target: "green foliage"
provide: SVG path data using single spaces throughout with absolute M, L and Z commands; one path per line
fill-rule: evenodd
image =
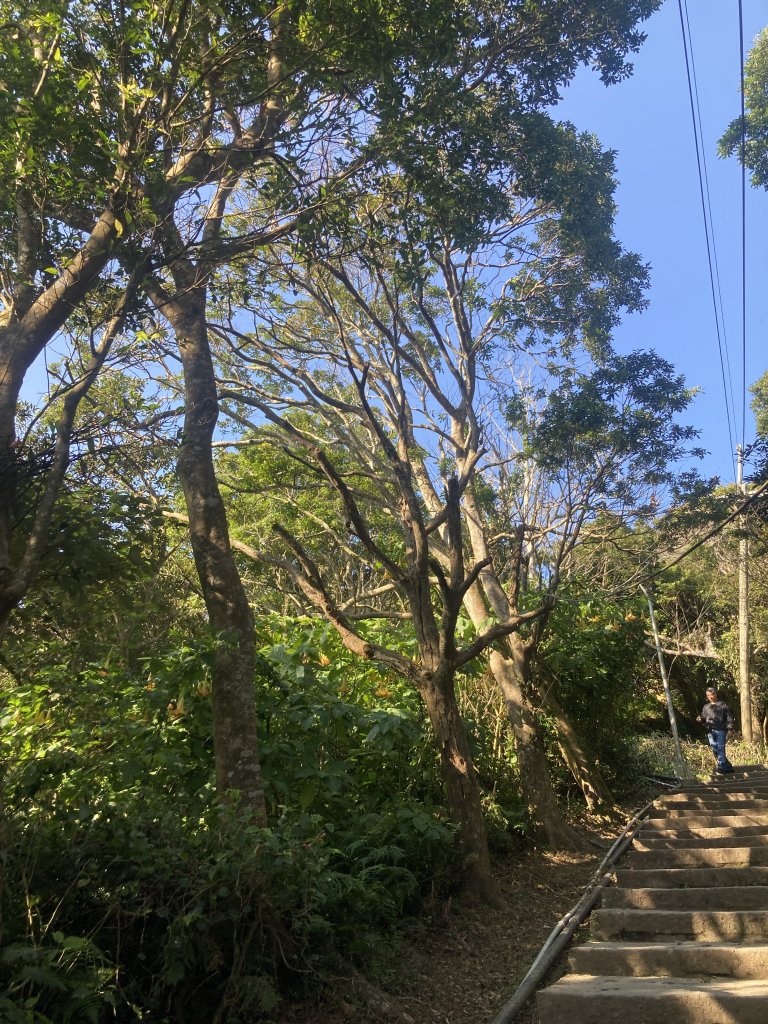
M 755 416 L 757 434 L 764 437 L 768 435 L 768 370 L 755 383 L 751 385 L 749 390 L 753 397 L 751 403 L 752 409 Z
M 607 781 L 620 787 L 626 782 L 625 762 L 629 743 L 636 734 L 640 722 L 655 706 L 649 695 L 646 676 L 647 654 L 643 646 L 647 626 L 642 605 L 638 599 L 618 601 L 599 596 L 579 596 L 578 587 L 567 587 L 556 607 L 544 638 L 536 668 L 539 691 L 551 688 L 584 743 L 586 749 L 600 767 Z
M 742 157 L 742 136 L 744 143 L 743 163 L 752 171 L 752 182 L 757 187 L 768 187 L 768 92 L 766 88 L 768 81 L 768 27 L 758 34 L 745 63 L 745 84 L 744 95 L 746 115 L 744 122 L 741 117 L 731 122 L 721 139 L 719 145 L 721 155 Z
M 45 944 L 17 943 L 6 946 L 0 953 L 0 976 L 6 983 L 5 994 L 0 997 L 0 1011 L 5 1024 L 98 1024 L 108 1010 L 116 1008 L 116 971 L 105 959 L 100 950 L 87 938 L 67 935 L 56 931 L 47 936 Z
M 613 356 L 603 361 L 589 374 L 566 372 L 556 392 L 551 395 L 535 431 L 532 447 L 536 459 L 546 470 L 555 471 L 561 468 L 594 480 L 595 497 L 635 504 L 644 487 L 660 487 L 674 479 L 674 463 L 684 456 L 701 454 L 698 449 L 689 450 L 689 444 L 697 435 L 696 429 L 678 424 L 674 417 L 690 403 L 693 394 L 668 362 L 653 352 L 636 351 L 628 356 Z
M 89 663 L 101 659 L 138 668 L 142 657 L 171 648 L 179 637 L 204 628 L 198 611 L 199 603 L 189 595 L 187 559 L 173 553 L 172 539 L 166 534 L 166 524 L 139 496 L 115 487 L 106 490 L 87 474 L 83 482 L 69 486 L 62 492 L 42 556 L 39 574 L 21 606 L 10 621 L 3 645 L 3 666 L 19 680 L 32 680 L 39 671 L 46 673 L 62 661 L 73 674 L 85 669 Z M 24 496 L 23 515 L 34 515 L 37 480 L 32 479 Z
M 251 437 L 253 444 L 218 457 L 217 467 L 228 501 L 228 512 L 233 534 L 253 549 L 266 552 L 273 557 L 292 558 L 285 543 L 273 530 L 277 522 L 300 541 L 310 556 L 329 566 L 339 600 L 351 599 L 364 588 L 384 580 L 381 567 L 373 564 L 363 546 L 350 534 L 338 496 L 303 451 L 297 451 L 294 443 L 275 436 L 273 431 L 254 431 Z M 264 614 L 285 607 L 285 594 L 294 590 L 287 574 L 253 559 L 240 558 L 241 571 L 256 609 Z M 387 536 L 387 549 L 393 552 L 402 540 L 391 519 L 381 507 L 381 490 L 387 485 L 382 481 L 379 486 L 368 482 L 366 487 L 367 497 L 359 496 L 370 527 L 381 537 Z M 318 416 L 303 415 L 290 417 L 298 429 L 305 429 L 311 437 L 327 437 L 329 446 L 334 445 L 334 463 L 341 472 L 353 474 L 361 469 L 352 450 L 347 451 Z
M 303 972 L 321 973 L 329 955 L 361 956 L 403 913 L 417 909 L 422 894 L 451 883 L 457 869 L 452 828 L 430 797 L 440 786 L 419 706 L 398 700 L 381 677 L 354 677 L 353 665 L 333 666 L 323 650 L 325 639 L 313 624 L 283 622 L 283 636 L 262 635 L 263 653 L 257 686 L 262 710 L 264 773 L 272 821 L 266 830 L 246 823 L 236 810 L 213 805 L 209 668 L 217 643 L 203 639 L 147 661 L 143 675 L 98 663 L 74 673 L 64 663 L 38 672 L 33 682 L 3 687 L 3 799 L 8 809 L 0 976 L 13 1012 L 39 1024 L 60 1022 L 53 1008 L 72 1004 L 72 1020 L 90 1020 L 91 1007 L 115 1005 L 120 1013 L 163 1015 L 168 1002 L 232 1022 L 271 1011 L 287 987 L 300 985 Z
M 696 730 L 695 718 L 702 704 L 706 686 L 713 685 L 724 692 L 738 716 L 739 639 L 738 634 L 738 563 L 740 538 L 746 531 L 750 547 L 750 637 L 753 695 L 756 713 L 762 718 L 768 705 L 765 681 L 768 668 L 768 619 L 765 612 L 763 563 L 765 558 L 764 513 L 758 508 L 752 509 L 746 518 L 721 531 L 714 541 L 695 550 L 680 563 L 655 580 L 655 601 L 660 634 L 667 639 L 664 645 L 690 653 L 670 660 L 670 675 L 676 707 L 683 717 L 683 729 Z M 679 536 L 687 546 L 692 535 L 720 522 L 733 511 L 739 498 L 732 486 L 718 489 L 705 498 L 674 510 L 671 523 L 661 522 L 656 533 L 668 543 Z
M 475 672 L 464 676 L 459 683 L 457 695 L 462 716 L 467 726 L 474 766 L 477 771 L 483 791 L 483 807 L 490 849 L 500 854 L 508 854 L 519 847 L 535 832 L 536 824 L 531 818 L 521 794 L 519 771 L 510 722 L 500 689 L 488 673 Z
M 607 356 L 609 334 L 621 310 L 642 307 L 646 269 L 613 240 L 614 159 L 593 139 L 545 113 L 581 62 L 594 65 L 607 84 L 629 73 L 626 58 L 643 40 L 635 24 L 658 6 L 657 0 L 474 3 L 299 2 L 283 8 L 242 0 L 175 6 L 135 0 L 114 9 L 95 0 L 70 5 L 42 0 L 23 9 L 5 2 L 0 91 L 0 285 L 38 292 L 66 269 L 105 204 L 118 214 L 111 245 L 127 262 L 68 322 L 76 334 L 73 367 L 84 357 L 142 247 L 158 273 L 178 255 L 172 228 L 194 256 L 206 205 L 222 170 L 240 177 L 225 215 L 224 241 L 308 209 L 297 227 L 302 266 L 313 266 L 339 243 L 355 242 L 360 264 L 382 251 L 394 288 L 370 306 L 385 323 L 411 324 L 395 363 L 423 348 L 426 368 L 445 378 L 436 355 L 457 311 L 432 287 L 447 236 L 462 260 L 469 317 L 494 325 L 477 356 L 490 371 L 495 344 L 506 354 L 536 340 Z M 459 875 L 453 831 L 443 808 L 438 763 L 417 697 L 402 680 L 351 659 L 334 635 L 314 621 L 272 617 L 259 625 L 257 691 L 269 826 L 261 829 L 213 800 L 210 668 L 217 646 L 185 584 L 187 552 L 172 563 L 161 525 L 140 500 L 114 488 L 111 472 L 138 488 L 167 469 L 168 448 L 144 461 L 130 428 L 167 410 L 166 396 L 138 382 L 138 367 L 102 381 L 77 426 L 78 479 L 59 503 L 38 587 L 27 595 L 4 650 L 2 685 L 4 854 L 0 1013 L 25 1024 L 118 1017 L 164 1021 L 172 1014 L 235 1024 L 270 1014 L 289 987 L 321 973 L 329 956 L 359 957 L 432 887 L 445 888 Z M 544 466 L 582 465 L 611 448 L 630 459 L 600 484 L 612 498 L 627 499 L 623 471 L 653 484 L 689 435 L 663 420 L 688 397 L 663 361 L 636 357 L 604 364 L 593 378 L 570 378 L 535 440 Z M 270 539 L 272 518 L 287 520 L 310 552 L 331 547 L 341 597 L 352 600 L 383 566 L 361 557 L 338 501 L 284 446 L 218 462 L 234 496 L 235 535 L 283 555 Z M 637 707 L 629 670 L 641 635 L 613 636 L 623 610 L 594 600 L 556 619 L 546 663 L 601 759 L 615 759 L 617 748 L 594 731 L 594 705 L 609 700 L 616 738 Z M 527 827 L 502 705 L 469 673 L 461 697 L 497 841 Z M 290 300 L 288 285 L 270 266 L 243 271 L 238 294 L 214 276 L 225 317 L 261 285 L 269 315 L 310 338 L 306 364 L 322 387 L 340 384 L 336 369 L 320 370 L 316 342 L 329 314 Z M 294 421 L 340 452 L 340 469 L 355 480 L 382 550 L 401 560 L 405 544 L 391 513 L 398 501 L 320 419 L 303 408 Z M 412 631 L 372 621 L 361 632 L 412 656 Z M 148 329 L 136 333 L 136 350 L 150 372 L 165 359 L 164 336 Z M 107 437 L 112 445 L 105 492 L 81 469 Z M 483 294 L 484 262 L 520 271 L 490 298 Z M 259 378 L 268 398 L 294 397 L 296 375 L 269 382 L 266 365 Z M 23 452 L 31 470 L 48 468 L 51 446 L 43 434 Z M 495 478 L 477 487 L 483 509 L 499 506 Z M 285 486 L 290 502 L 264 502 L 266 489 Z M 225 247 L 208 252 L 207 270 L 226 260 Z M 405 390 L 422 387 L 412 366 L 405 367 Z M 280 107 L 274 142 L 264 118 Z M 334 181 L 359 158 L 365 172 Z M 353 391 L 346 380 L 333 394 L 343 402 Z
M 650 734 L 638 737 L 635 742 L 628 763 L 629 770 L 635 775 L 638 782 L 644 777 L 651 775 L 674 777 L 677 773 L 674 741 L 671 732 Z M 689 771 L 692 776 L 705 780 L 711 778 L 714 761 L 710 748 L 706 742 L 690 740 L 681 740 L 681 749 Z M 728 741 L 728 757 L 735 765 L 763 763 L 764 759 L 764 750 L 758 743 L 746 744 L 734 737 Z M 655 788 L 651 796 L 657 794 Z
M 293 803 L 324 814 L 352 814 L 360 801 L 373 810 L 393 792 L 404 793 L 420 807 L 440 804 L 442 793 L 439 764 L 419 698 L 411 685 L 396 673 L 384 671 L 351 655 L 328 625 L 319 620 L 268 618 L 270 643 L 261 651 L 282 692 L 279 715 L 267 717 L 263 765 L 267 792 L 287 806 Z M 494 848 L 505 850 L 525 836 L 531 824 L 520 795 L 517 765 L 506 713 L 498 688 L 477 670 L 460 677 L 457 694 L 484 795 L 484 806 Z M 373 621 L 367 631 L 379 642 L 396 643 L 392 626 Z M 291 762 L 304 766 L 293 777 L 307 780 L 300 790 L 290 788 Z M 412 640 L 400 635 L 400 644 L 409 649 Z M 363 739 L 359 746 L 350 742 L 350 733 Z M 290 682 L 296 677 L 302 682 L 299 689 Z M 467 622 L 467 630 L 474 636 L 473 627 Z M 275 703 L 272 696 L 264 706 Z
M 630 72 L 625 54 L 638 48 L 644 37 L 635 26 L 658 6 L 657 1 L 601 4 L 588 1 L 577 5 L 561 2 L 543 5 L 524 2 L 501 5 L 482 2 L 460 11 L 465 34 L 459 45 L 460 60 L 447 72 L 442 65 L 426 68 L 414 88 L 407 88 L 399 75 L 391 85 L 379 128 L 367 146 L 372 159 L 383 162 L 385 157 L 398 166 L 441 232 L 450 224 L 450 234 L 464 246 L 473 246 L 486 223 L 503 218 L 508 169 L 514 167 L 519 195 L 542 197 L 569 207 L 566 217 L 572 227 L 584 228 L 582 213 L 588 202 L 579 210 L 577 179 L 564 155 L 570 144 L 563 138 L 572 126 L 556 126 L 545 110 L 558 102 L 560 91 L 582 63 L 598 68 L 605 83 L 618 81 Z M 505 59 L 496 60 L 491 56 L 503 39 Z M 588 193 L 596 180 L 587 173 L 581 182 Z M 472 88 L 456 88 L 474 76 L 476 81 Z M 411 226 L 413 238 L 421 228 L 415 222 Z
M 412 689 L 394 674 L 385 674 L 351 656 L 326 624 L 308 619 L 282 620 L 282 630 L 275 634 L 276 616 L 270 620 L 272 636 L 261 652 L 269 671 L 267 690 L 263 692 L 260 705 L 265 722 L 262 756 L 265 784 L 275 814 L 284 806 L 319 811 L 341 823 L 356 809 L 376 810 L 391 792 L 407 792 L 432 800 L 440 789 L 438 775 L 433 774 L 431 744 L 418 699 Z

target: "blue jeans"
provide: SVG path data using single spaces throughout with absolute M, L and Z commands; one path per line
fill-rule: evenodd
M 733 767 L 726 755 L 727 730 L 713 730 L 708 731 L 707 736 L 710 747 L 717 761 L 717 767 L 719 770 L 732 771 Z

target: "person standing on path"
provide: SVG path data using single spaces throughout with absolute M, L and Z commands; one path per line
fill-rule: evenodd
M 729 734 L 733 732 L 734 722 L 732 713 L 728 705 L 723 701 L 719 700 L 717 691 L 713 686 L 706 689 L 706 703 L 696 721 L 703 723 L 707 731 L 707 737 L 709 744 L 717 763 L 716 771 L 720 774 L 728 774 L 734 771 L 733 767 L 726 754 L 726 745 Z

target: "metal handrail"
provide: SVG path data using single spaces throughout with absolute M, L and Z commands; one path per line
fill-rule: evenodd
M 492 1024 L 509 1024 L 532 995 L 543 977 L 569 942 L 578 927 L 588 915 L 605 885 L 612 879 L 613 867 L 632 841 L 637 830 L 647 817 L 655 802 L 655 798 L 645 805 L 628 823 L 612 845 L 591 878 L 585 893 L 578 902 L 555 926 L 519 986 L 494 1020 Z

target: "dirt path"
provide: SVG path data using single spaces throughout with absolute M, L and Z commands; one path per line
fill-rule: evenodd
M 401 976 L 401 1002 L 416 1024 L 489 1024 L 519 984 L 553 927 L 577 900 L 603 854 L 576 855 L 534 849 L 521 861 L 510 864 L 500 877 L 506 906 L 501 910 L 458 905 L 447 921 L 445 931 L 425 936 L 425 942 L 410 944 L 410 963 Z M 531 1005 L 518 1017 L 518 1024 L 536 1024 L 535 1008 Z
M 333 999 L 327 1006 L 293 1006 L 279 1020 L 279 1024 L 438 1024 L 489 1024 L 518 985 L 556 922 L 574 905 L 604 853 L 596 847 L 593 854 L 567 854 L 535 849 L 497 866 L 505 903 L 502 909 L 479 907 L 462 897 L 441 907 L 430 920 L 414 922 L 394 948 L 366 968 L 366 979 L 349 972 L 341 973 L 333 986 Z M 516 1024 L 539 1024 L 533 1004 L 518 1016 Z

